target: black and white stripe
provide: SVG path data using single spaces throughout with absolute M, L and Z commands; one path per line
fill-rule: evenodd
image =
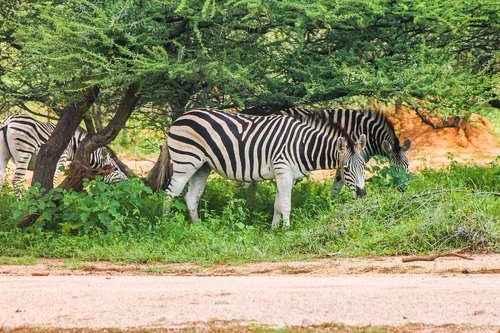
M 55 124 L 43 122 L 39 121 L 28 115 L 17 114 L 7 117 L 0 126 L 0 188 L 2 187 L 5 179 L 7 163 L 11 158 L 15 162 L 16 168 L 14 175 L 13 183 L 15 190 L 21 190 L 27 170 L 33 170 L 36 162 L 36 158 L 41 146 L 46 143 L 55 128 Z M 111 183 L 126 178 L 126 177 L 119 169 L 107 148 L 102 147 L 92 153 L 90 159 L 90 165 L 95 168 L 110 164 L 114 166 L 117 170 L 104 178 L 107 183 Z M 59 159 L 54 177 L 54 186 L 55 186 L 63 164 L 68 160 L 72 160 L 77 149 L 80 143 L 85 137 L 87 133 L 84 129 L 78 128 L 72 137 L 68 146 Z
M 401 144 L 395 132 L 393 125 L 383 113 L 370 110 L 336 109 L 331 109 L 315 112 L 299 107 L 294 107 L 280 112 L 280 114 L 292 117 L 321 130 L 328 131 L 331 123 L 334 122 L 339 124 L 344 127 L 354 140 L 365 134 L 367 139 L 366 149 L 363 150 L 362 155 L 367 163 L 373 156 L 378 155 L 388 157 L 392 164 L 403 166 L 408 172 L 409 164 L 407 152 L 411 145 L 411 141 L 407 139 Z M 342 188 L 343 184 L 341 176 L 337 171 L 336 180 L 333 187 L 333 193 L 338 194 Z
M 239 181 L 259 181 L 267 179 L 276 179 L 277 189 L 272 227 L 277 227 L 282 217 L 285 226 L 289 226 L 289 219 L 292 187 L 295 181 L 301 178 L 309 171 L 320 169 L 339 169 L 348 186 L 360 196 L 364 195 L 364 160 L 360 153 L 367 142 L 363 135 L 356 144 L 340 126 L 332 126 L 335 130 L 325 132 L 314 128 L 292 118 L 278 115 L 268 116 L 252 116 L 208 109 L 196 109 L 183 114 L 172 125 L 153 175 L 152 188 L 165 188 L 170 196 L 178 196 L 189 180 L 190 184 L 185 199 L 193 221 L 198 220 L 197 208 L 200 197 L 203 192 L 210 171 L 214 170 L 223 177 Z

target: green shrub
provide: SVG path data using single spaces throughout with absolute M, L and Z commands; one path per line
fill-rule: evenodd
M 137 224 L 153 220 L 162 213 L 164 197 L 161 193 L 152 195 L 152 191 L 136 178 L 111 185 L 104 184 L 102 178 L 91 182 L 84 182 L 85 191 L 80 192 L 64 192 L 57 188 L 46 193 L 37 186 L 31 187 L 24 198 L 14 204 L 12 219 L 18 219 L 22 216 L 29 214 L 38 214 L 35 227 L 53 231 L 60 230 L 66 233 L 76 233 L 81 231 L 86 234 L 99 230 L 111 233 L 118 233 L 133 230 Z
M 365 169 L 373 175 L 366 181 L 368 181 L 381 187 L 394 187 L 404 191 L 408 189 L 409 185 L 412 180 L 416 180 L 416 176 L 406 171 L 403 166 L 389 163 L 389 158 L 377 156 L 372 157 L 376 163 L 376 164 L 370 166 L 366 166 Z
M 0 230 L 11 228 L 14 223 L 11 218 L 12 212 L 12 208 L 15 202 L 16 202 L 16 198 L 12 189 L 5 185 L 0 191 Z

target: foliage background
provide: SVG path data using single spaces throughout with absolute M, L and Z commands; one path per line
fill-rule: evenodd
M 496 103 L 499 86 L 499 4 L 493 0 L 464 1 L 398 0 L 288 1 L 234 0 L 194 0 L 172 1 L 165 0 L 35 1 L 5 0 L 0 5 L 0 99 L 4 111 L 20 103 L 35 102 L 58 112 L 69 101 L 77 100 L 85 89 L 95 86 L 100 88 L 98 103 L 101 113 L 111 113 L 127 86 L 134 82 L 140 83 L 141 107 L 138 112 L 146 115 L 153 128 L 160 119 L 168 124 L 169 116 L 194 106 L 239 107 L 258 114 L 284 107 L 301 104 L 321 106 L 349 103 L 360 97 L 427 107 L 430 114 L 466 116 L 472 112 L 483 112 Z

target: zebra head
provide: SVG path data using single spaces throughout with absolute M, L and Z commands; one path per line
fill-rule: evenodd
M 365 186 L 365 179 L 364 168 L 366 163 L 361 153 L 366 145 L 366 135 L 362 134 L 357 142 L 355 142 L 349 137 L 346 138 L 342 137 L 337 138 L 336 149 L 338 156 L 340 175 L 341 173 L 342 180 L 353 192 L 356 197 L 361 197 L 366 195 Z
M 128 178 L 121 170 L 113 158 L 111 151 L 105 147 L 100 147 L 93 152 L 90 156 L 90 164 L 93 168 L 97 168 L 102 167 L 106 165 L 110 165 L 114 167 L 114 171 L 108 175 L 103 178 L 104 182 L 108 184 L 114 183 Z
M 382 149 L 385 155 L 389 158 L 390 162 L 396 165 L 400 165 L 404 167 L 406 171 L 409 171 L 409 162 L 408 157 L 406 152 L 410 149 L 411 145 L 410 139 L 406 139 L 402 145 L 400 145 L 399 141 L 396 137 L 396 140 L 393 145 L 386 140 L 382 141 Z

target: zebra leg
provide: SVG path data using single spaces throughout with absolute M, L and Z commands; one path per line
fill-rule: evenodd
M 7 149 L 0 145 L 0 191 L 2 188 L 5 180 L 6 174 L 6 170 L 9 159 L 10 161 L 11 156 Z
M 341 172 L 338 168 L 336 171 L 335 179 L 334 183 L 332 187 L 332 195 L 335 196 L 339 195 L 344 185 L 344 182 L 341 175 Z
M 23 187 L 23 184 L 26 176 L 26 172 L 28 168 L 30 160 L 32 155 L 30 154 L 22 154 L 15 159 L 16 168 L 14 173 L 13 182 L 13 186 L 15 191 L 20 195 L 20 192 Z
M 67 160 L 67 157 L 66 150 L 61 156 L 57 163 L 56 168 L 54 175 L 53 182 L 53 187 L 56 187 L 58 183 L 58 179 L 61 172 L 61 170 Z
M 211 170 L 209 166 L 206 164 L 197 170 L 191 178 L 189 182 L 189 187 L 187 192 L 185 196 L 185 200 L 187 207 L 189 211 L 192 222 L 195 222 L 199 220 L 198 211 L 198 204 L 207 182 L 207 180 Z
M 173 163 L 173 172 L 172 176 L 169 181 L 166 191 L 169 197 L 175 197 L 179 196 L 187 183 L 199 169 L 203 166 L 204 162 L 198 161 L 197 165 L 193 163 L 183 164 L 179 164 Z M 191 203 L 186 202 L 187 205 L 190 205 Z M 164 214 L 168 212 L 164 212 Z M 196 220 L 192 220 L 193 222 Z M 168 199 L 170 201 L 172 200 Z M 190 217 L 193 218 L 193 216 Z
M 272 228 L 278 228 L 281 218 L 283 219 L 283 227 L 287 229 L 290 225 L 291 197 L 292 189 L 294 182 L 293 177 L 291 173 L 283 173 L 276 175 L 277 190 L 274 207 L 274 213 L 272 223 Z

